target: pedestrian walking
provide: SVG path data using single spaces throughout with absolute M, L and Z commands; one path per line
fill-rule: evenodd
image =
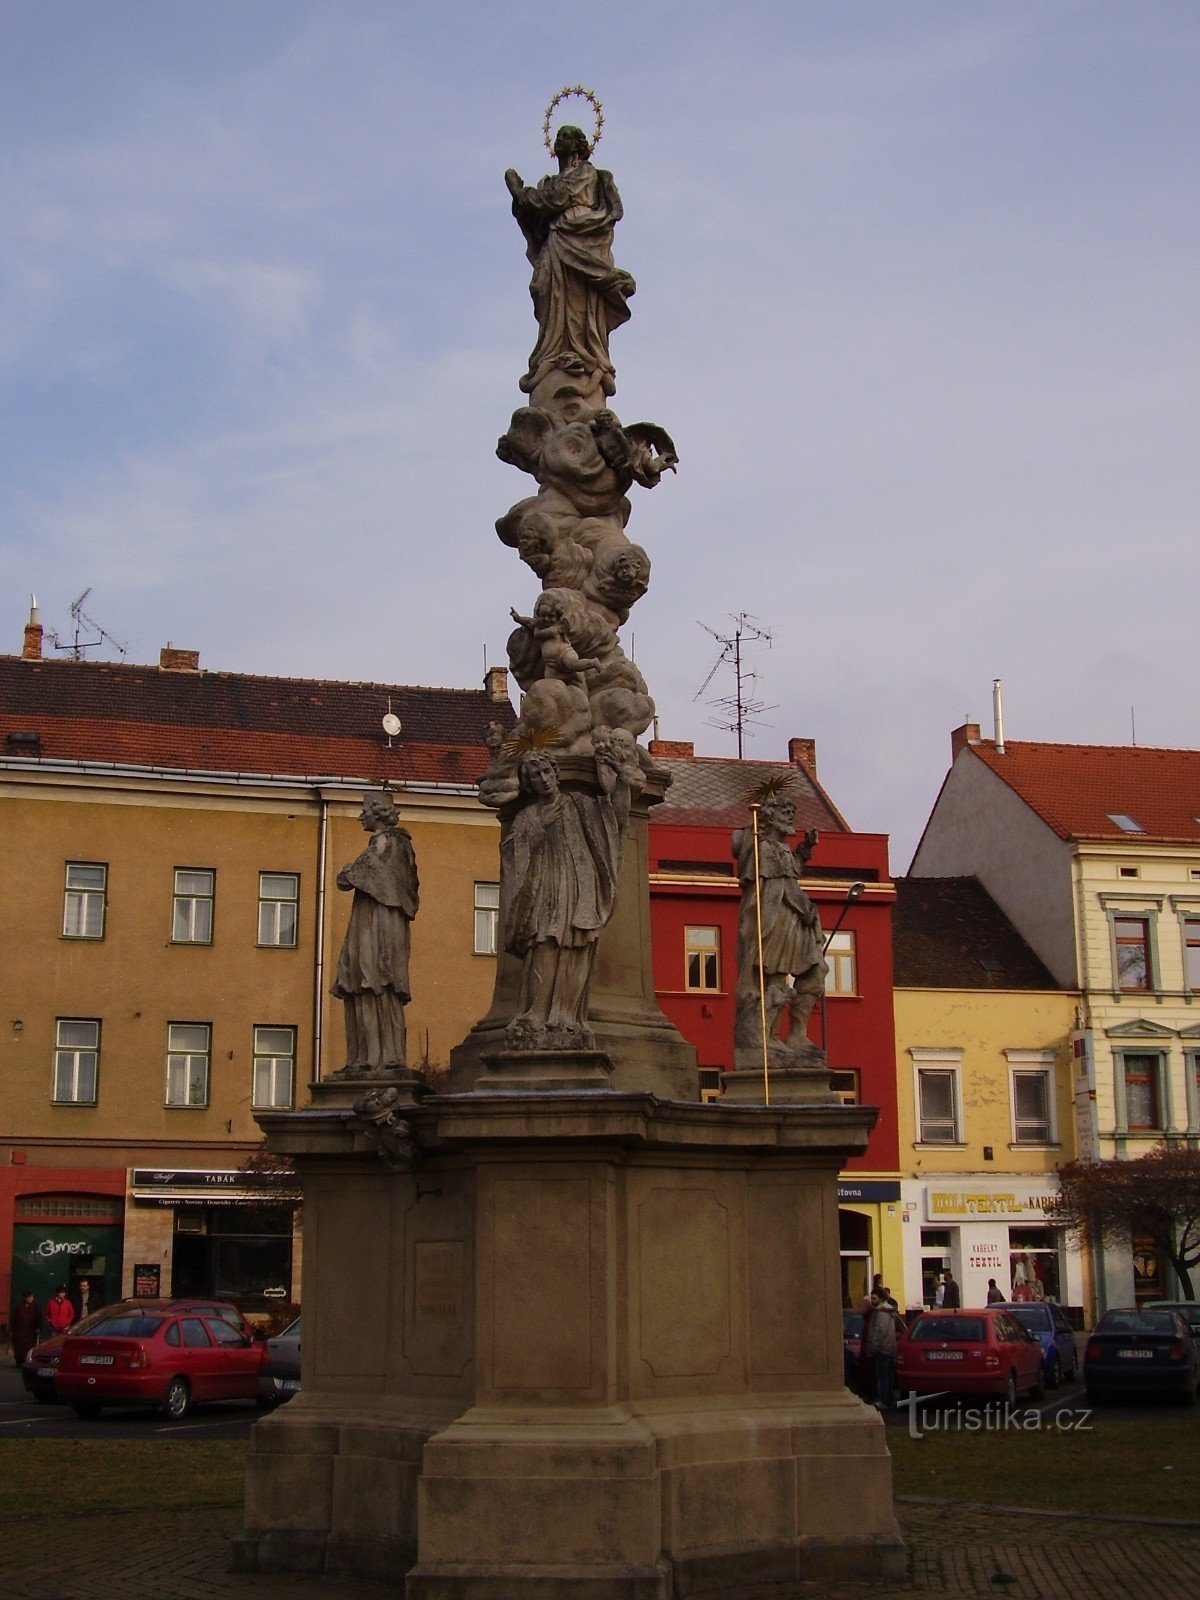
M 988 1279 L 988 1288 L 986 1298 L 986 1303 L 990 1305 L 1004 1302 L 1005 1298 L 1004 1294 L 999 1288 L 994 1278 Z
M 40 1341 L 41 1312 L 36 1303 L 32 1290 L 27 1290 L 14 1308 L 11 1320 L 11 1338 L 15 1364 L 20 1366 L 28 1352 Z
M 44 1307 L 43 1316 L 54 1334 L 66 1333 L 75 1319 L 74 1309 L 67 1297 L 65 1285 L 60 1284 Z
M 882 1288 L 876 1302 L 867 1339 L 867 1350 L 873 1361 L 876 1391 L 876 1406 L 882 1410 L 891 1409 L 895 1402 L 895 1364 L 899 1318 L 890 1301 L 889 1290 Z
M 951 1270 L 947 1269 L 944 1275 L 941 1296 L 939 1303 L 945 1309 L 958 1309 L 961 1305 L 961 1295 L 959 1285 L 955 1279 Z

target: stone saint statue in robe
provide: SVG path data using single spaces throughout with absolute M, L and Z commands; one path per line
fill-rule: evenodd
M 523 961 L 518 1010 L 506 1033 L 511 1048 L 594 1049 L 594 1038 L 587 1025 L 588 995 L 598 939 L 613 913 L 629 809 L 629 774 L 624 753 L 612 730 L 596 731 L 597 795 L 560 789 L 556 762 L 542 751 L 525 754 L 518 769 L 524 805 L 516 812 L 502 846 L 502 878 L 506 891 L 505 947 Z
M 615 372 L 609 353 L 609 332 L 629 319 L 628 299 L 637 287 L 631 275 L 615 266 L 612 253 L 613 229 L 624 213 L 612 174 L 591 166 L 589 141 L 579 128 L 568 125 L 559 129 L 554 146 L 560 172 L 544 177 L 536 187 L 527 187 L 512 168 L 505 175 L 515 217 L 524 235 L 533 271 L 530 288 L 540 332 L 521 388 L 532 395 L 543 378 L 556 368 L 588 375 L 605 396 L 615 392 Z
M 765 800 L 759 812 L 757 871 L 753 827 L 735 830 L 732 845 L 742 892 L 738 932 L 738 971 L 735 1014 L 735 1050 L 756 1050 L 761 1061 L 764 1010 L 767 1040 L 773 1057 L 807 1055 L 812 1049 L 806 1037 L 809 1019 L 823 988 L 826 969 L 819 913 L 797 881 L 817 840 L 815 830 L 808 833 L 794 852 L 788 840 L 795 826 L 794 805 L 785 795 Z M 786 1043 L 778 1037 L 785 1013 L 791 1019 Z M 758 909 L 761 905 L 762 957 L 760 974 L 758 947 Z M 765 1004 L 760 1007 L 760 984 L 765 984 Z
M 353 1073 L 380 1072 L 406 1067 L 406 1040 L 404 1008 L 411 998 L 409 975 L 410 925 L 418 910 L 418 876 L 410 833 L 397 824 L 397 810 L 386 792 L 366 795 L 360 821 L 371 837 L 360 855 L 337 874 L 338 889 L 354 893 L 351 913 L 331 993 L 343 1002 L 347 1045 L 346 1071 Z

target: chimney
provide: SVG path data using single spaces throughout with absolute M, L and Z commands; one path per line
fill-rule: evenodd
M 508 683 L 508 669 L 503 666 L 496 666 L 485 670 L 484 684 L 490 700 L 496 703 L 511 704 Z
M 994 743 L 996 754 L 1001 755 L 1006 753 L 1004 739 L 1003 720 L 1002 681 L 998 678 L 993 680 Z
M 41 660 L 43 632 L 35 594 L 30 595 L 30 615 L 24 630 L 24 638 L 21 658 L 29 660 Z
M 648 746 L 649 754 L 653 757 L 668 759 L 694 759 L 694 743 L 690 741 L 679 741 L 656 739 L 651 739 Z
M 963 748 L 970 744 L 977 744 L 981 742 L 979 725 L 968 720 L 959 727 L 952 731 L 951 737 L 952 755 L 952 762 Z
M 183 672 L 200 672 L 199 651 L 174 648 L 169 643 L 160 653 L 160 670 Z
M 788 748 L 788 759 L 791 764 L 799 766 L 812 776 L 816 775 L 816 750 L 815 739 L 794 737 L 789 739 Z

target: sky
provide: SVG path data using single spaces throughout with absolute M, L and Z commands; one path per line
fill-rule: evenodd
M 540 134 L 546 104 L 564 84 L 595 90 L 607 118 L 594 162 L 613 171 L 625 205 L 614 256 L 639 282 L 629 323 L 612 334 L 620 416 L 664 425 L 679 446 L 679 474 L 636 496 L 630 533 L 653 557 L 652 585 L 625 634 L 658 704 L 661 737 L 694 740 L 698 754 L 736 753 L 708 700 L 733 690 L 728 672 L 701 688 L 739 611 L 772 636 L 746 651 L 765 710 L 745 754 L 785 759 L 789 735 L 816 738 L 819 775 L 853 828 L 891 834 L 893 870 L 904 870 L 949 761 L 949 731 L 969 716 L 990 730 L 992 678 L 1002 677 L 1008 738 L 1125 744 L 1165 746 L 1198 744 L 1197 509 L 1200 504 L 1200 4 L 1188 0 L 625 0 L 580 4 L 319 0 L 0 0 L 0 649 L 19 651 L 30 591 L 65 641 L 75 597 L 138 661 L 156 661 L 162 645 L 198 649 L 207 669 L 470 687 L 504 657 L 509 605 L 528 611 L 538 585 L 493 527 L 531 482 L 495 457 L 535 335 L 524 250 L 502 177 L 510 165 L 531 183 L 552 167 Z

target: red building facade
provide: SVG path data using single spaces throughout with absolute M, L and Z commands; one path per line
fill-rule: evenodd
M 901 1233 L 892 960 L 892 910 L 895 900 L 885 835 L 853 833 L 816 777 L 814 743 L 796 739 L 790 742 L 788 764 L 694 756 L 691 744 L 655 740 L 650 750 L 674 778 L 665 803 L 651 814 L 649 837 L 650 890 L 655 988 L 662 1009 L 698 1051 L 706 1098 L 720 1094 L 722 1073 L 732 1067 L 739 893 L 731 847 L 731 832 L 750 821 L 745 797 L 765 778 L 791 768 L 798 837 L 812 827 L 819 838 L 802 882 L 818 909 L 830 944 L 825 995 L 813 1012 L 808 1035 L 826 1050 L 837 1090 L 846 1097 L 878 1108 L 878 1117 L 865 1155 L 854 1160 L 840 1183 L 844 1292 L 856 1300 L 876 1271 L 897 1291 L 902 1283 Z

